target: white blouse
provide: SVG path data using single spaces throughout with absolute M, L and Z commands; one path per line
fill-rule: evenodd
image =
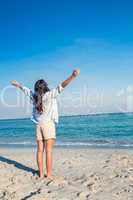
M 38 124 L 40 121 L 40 123 L 45 122 L 52 120 L 57 123 L 58 123 L 58 117 L 59 119 L 58 110 L 57 97 L 63 90 L 63 88 L 61 84 L 60 83 L 57 87 L 57 88 L 51 90 L 45 93 L 43 97 L 43 105 L 44 111 L 41 113 L 40 113 L 37 111 L 33 97 L 34 93 L 30 89 L 26 87 L 22 87 L 22 89 L 25 95 L 29 97 L 33 105 L 33 109 L 31 119 L 34 123 Z

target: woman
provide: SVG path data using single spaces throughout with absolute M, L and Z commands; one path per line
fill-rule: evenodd
M 55 122 L 58 123 L 58 116 L 57 97 L 63 90 L 75 77 L 79 75 L 80 71 L 78 70 L 74 70 L 71 76 L 60 84 L 59 84 L 57 88 L 50 90 L 47 83 L 42 79 L 37 81 L 34 86 L 34 92 L 28 88 L 23 86 L 18 82 L 14 80 L 10 82 L 12 85 L 20 89 L 29 97 L 33 104 L 33 110 L 31 120 L 35 123 L 36 127 L 36 131 L 37 149 L 37 161 L 39 172 L 39 177 L 43 177 L 43 152 L 45 147 L 46 157 L 46 176 L 50 178 L 52 178 L 52 150 L 56 137 Z

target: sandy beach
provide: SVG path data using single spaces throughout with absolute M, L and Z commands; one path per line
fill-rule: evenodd
M 55 148 L 53 154 L 54 152 L 54 166 L 53 173 L 56 179 L 52 181 L 46 178 L 39 180 L 36 173 L 37 168 L 35 160 L 36 156 L 35 154 L 36 150 L 31 148 L 27 149 L 15 149 L 11 148 L 9 149 L 1 148 L 0 151 L 0 199 L 5 200 L 74 200 L 133 200 L 133 150 L 128 150 L 92 149 L 71 149 Z

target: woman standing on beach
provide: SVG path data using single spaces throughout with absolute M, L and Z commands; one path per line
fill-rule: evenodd
M 33 110 L 31 120 L 35 123 L 36 127 L 36 131 L 37 149 L 37 161 L 39 172 L 39 177 L 43 177 L 43 152 L 45 148 L 46 156 L 46 176 L 50 178 L 52 177 L 52 150 L 56 137 L 56 133 L 55 122 L 58 123 L 58 112 L 57 101 L 57 97 L 62 91 L 75 77 L 79 75 L 80 71 L 78 70 L 74 70 L 71 76 L 60 84 L 59 84 L 57 88 L 50 90 L 47 83 L 42 79 L 39 80 L 35 83 L 34 88 L 34 92 L 28 88 L 23 86 L 18 82 L 14 80 L 10 82 L 12 85 L 20 89 L 29 97 L 33 104 Z

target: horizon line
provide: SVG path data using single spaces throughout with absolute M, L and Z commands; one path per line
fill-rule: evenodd
M 133 114 L 133 110 L 132 112 L 106 112 L 96 113 L 82 114 L 77 114 L 73 115 L 75 114 L 69 115 L 60 115 L 60 117 L 73 117 L 84 116 L 99 115 L 104 115 L 119 114 Z M 0 119 L 1 121 L 4 120 L 19 120 L 30 119 L 30 117 L 25 117 L 21 118 L 2 118 Z

